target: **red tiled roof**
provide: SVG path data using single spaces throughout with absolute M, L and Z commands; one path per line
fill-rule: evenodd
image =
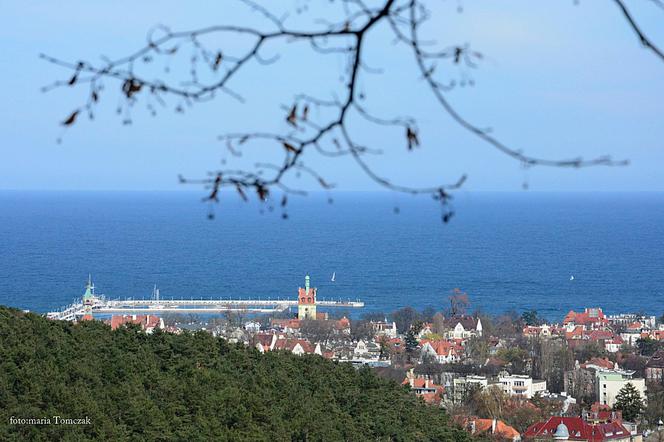
M 578 417 L 562 417 L 554 416 L 549 418 L 546 422 L 539 422 L 529 427 L 524 434 L 524 439 L 530 439 L 544 437 L 550 437 L 555 433 L 557 428 L 560 423 L 564 423 L 568 430 L 570 441 L 580 441 L 599 442 L 607 440 L 624 439 L 630 435 L 629 431 L 619 421 L 613 421 L 605 423 L 591 424 Z
M 111 328 L 114 330 L 124 324 L 136 324 L 141 326 L 143 330 L 149 328 L 153 328 L 158 326 L 160 322 L 159 317 L 154 315 L 112 315 L 110 322 Z
M 585 334 L 584 326 L 580 325 L 576 325 L 571 331 L 566 331 L 565 334 L 566 339 L 576 339 L 583 338 Z
M 437 355 L 441 356 L 456 355 L 459 350 L 457 344 L 448 341 L 442 340 L 437 340 L 433 341 L 424 339 L 419 342 L 423 345 L 428 343 L 433 349 Z
M 586 308 L 584 312 L 578 313 L 572 310 L 564 317 L 563 324 L 573 323 L 579 325 L 589 325 L 601 323 L 607 323 L 608 321 L 600 308 L 594 309 L 590 309 Z M 597 312 L 596 316 L 591 313 L 593 312 Z
M 614 363 L 607 358 L 602 358 L 594 357 L 582 364 L 581 365 L 582 368 L 587 368 L 587 366 L 591 365 L 595 365 L 604 368 L 609 369 L 613 369 L 614 367 Z
M 302 347 L 305 353 L 310 354 L 314 353 L 314 348 L 307 340 L 302 339 L 278 338 L 274 346 L 274 350 L 287 350 L 292 352 L 298 344 Z
M 593 330 L 589 335 L 590 340 L 593 341 L 604 340 L 608 340 L 613 339 L 614 335 L 615 334 L 611 331 L 607 330 Z
M 475 425 L 475 434 L 479 434 L 486 433 L 499 435 L 510 440 L 521 435 L 517 430 L 501 421 L 497 419 L 496 424 L 495 431 L 492 432 L 493 424 L 493 419 L 474 419 Z
M 299 319 L 272 319 L 271 321 L 271 325 L 275 327 L 285 328 L 298 329 L 300 328 L 300 323 Z
M 335 322 L 335 328 L 338 330 L 342 330 L 350 328 L 350 320 L 346 317 L 345 316 Z
M 269 350 L 269 348 L 271 345 L 274 338 L 274 335 L 269 333 L 258 333 L 257 335 L 256 333 L 256 338 L 261 345 L 265 350 Z
M 503 439 L 515 440 L 515 438 L 519 438 L 520 434 L 517 430 L 500 420 L 496 420 L 495 427 L 495 432 L 493 429 L 494 426 L 493 419 L 482 419 L 475 417 L 456 419 L 458 423 L 467 429 L 474 428 L 474 432 L 472 434 L 476 435 L 487 434 L 494 434 L 499 436 Z
M 606 411 L 611 409 L 611 407 L 607 404 L 602 404 L 599 402 L 594 402 L 591 406 L 591 411 L 593 412 Z
M 413 390 L 434 390 L 433 392 L 427 391 L 415 391 L 418 396 L 423 398 L 426 403 L 432 404 L 436 404 L 440 403 L 443 394 L 445 390 L 444 386 L 436 384 L 432 381 L 428 379 L 419 377 L 412 377 L 412 375 L 407 375 L 401 385 L 408 385 Z

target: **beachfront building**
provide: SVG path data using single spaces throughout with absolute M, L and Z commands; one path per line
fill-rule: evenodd
M 630 313 L 622 313 L 617 315 L 608 315 L 607 318 L 611 325 L 620 328 L 626 328 L 630 325 L 638 322 L 638 323 L 642 324 L 644 328 L 651 329 L 656 329 L 656 317 L 652 315 L 646 315 Z
M 585 308 L 584 312 L 576 313 L 578 312 L 572 311 L 568 312 L 563 321 L 563 324 L 568 327 L 581 326 L 587 329 L 596 329 L 605 327 L 608 323 L 608 319 L 604 314 L 601 308 L 595 307 L 597 308 Z

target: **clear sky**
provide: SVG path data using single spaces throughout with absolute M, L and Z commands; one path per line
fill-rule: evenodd
M 476 86 L 452 91 L 448 97 L 464 115 L 481 127 L 492 127 L 496 135 L 507 144 L 535 156 L 555 158 L 591 157 L 606 154 L 631 160 L 631 167 L 570 170 L 538 168 L 524 171 L 514 162 L 457 127 L 431 99 L 412 65 L 412 57 L 402 48 L 386 42 L 384 30 L 376 30 L 368 42 L 367 61 L 372 67 L 384 69 L 385 75 L 363 73 L 360 82 L 372 110 L 383 115 L 408 114 L 418 117 L 423 147 L 413 152 L 406 152 L 403 136 L 359 124 L 353 128 L 361 140 L 387 153 L 370 160 L 375 169 L 399 183 L 436 184 L 455 181 L 463 172 L 468 174 L 467 190 L 518 190 L 526 179 L 533 190 L 664 190 L 664 62 L 642 48 L 612 1 L 598 0 L 535 2 L 527 0 L 447 1 L 439 3 L 429 32 L 444 45 L 469 43 L 487 56 L 478 70 L 472 72 Z M 240 130 L 283 129 L 283 106 L 291 103 L 294 95 L 302 90 L 329 97 L 338 87 L 338 73 L 344 61 L 337 57 L 319 57 L 302 45 L 288 44 L 279 62 L 269 67 L 253 67 L 231 85 L 247 99 L 244 105 L 225 97 L 196 107 L 181 115 L 168 111 L 153 119 L 144 109 L 135 110 L 133 125 L 123 126 L 115 111 L 118 95 L 107 94 L 94 122 L 83 119 L 64 134 L 63 144 L 55 144 L 63 129 L 58 125 L 80 102 L 82 93 L 69 88 L 42 94 L 38 89 L 54 80 L 68 78 L 71 73 L 38 59 L 40 52 L 74 61 L 82 58 L 97 61 L 102 53 L 112 58 L 125 55 L 144 44 L 148 29 L 163 22 L 178 31 L 222 23 L 270 26 L 237 1 L 66 1 L 0 0 L 0 83 L 2 102 L 0 125 L 0 189 L 149 190 L 178 190 L 177 174 L 200 178 L 229 155 L 216 135 Z M 304 158 L 307 164 L 324 169 L 327 179 L 347 190 L 367 190 L 376 188 L 350 160 L 323 160 L 312 153 Z M 630 0 L 628 4 L 649 36 L 664 48 L 664 10 L 645 0 Z M 309 15 L 324 15 L 332 8 L 327 1 L 283 0 L 282 4 L 310 7 Z M 249 152 L 237 162 L 252 162 L 260 152 Z M 458 3 L 465 7 L 461 15 L 456 11 Z M 301 23 L 302 16 L 293 18 L 293 24 Z

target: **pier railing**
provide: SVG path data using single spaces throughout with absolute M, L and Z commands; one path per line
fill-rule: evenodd
M 285 299 L 192 299 L 112 299 L 99 297 L 89 306 L 79 303 L 73 304 L 61 310 L 48 313 L 46 317 L 59 320 L 74 320 L 81 317 L 87 313 L 109 314 L 146 313 L 154 314 L 159 313 L 219 313 L 235 311 L 258 313 L 272 313 L 279 312 L 298 305 L 298 301 Z M 317 300 L 315 305 L 323 307 L 335 307 L 358 308 L 364 307 L 364 303 L 360 301 L 328 300 Z

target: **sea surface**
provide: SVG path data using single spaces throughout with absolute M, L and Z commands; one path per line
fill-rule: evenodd
M 278 206 L 272 211 L 255 203 L 243 203 L 233 194 L 223 194 L 212 221 L 199 194 L 185 192 L 32 192 L 0 191 L 0 304 L 43 312 L 58 308 L 82 294 L 87 276 L 91 274 L 98 292 L 110 297 L 149 297 L 156 283 L 163 297 L 226 298 L 294 297 L 307 272 L 322 299 L 361 299 L 367 304 L 363 311 L 388 312 L 404 306 L 445 308 L 454 287 L 469 293 L 471 308 L 493 313 L 534 309 L 551 320 L 560 320 L 568 310 L 600 305 L 608 313 L 636 311 L 659 315 L 664 313 L 664 193 L 459 193 L 453 202 L 456 214 L 448 225 L 441 222 L 438 203 L 426 197 L 397 196 L 390 193 L 338 193 L 291 197 L 285 221 Z

